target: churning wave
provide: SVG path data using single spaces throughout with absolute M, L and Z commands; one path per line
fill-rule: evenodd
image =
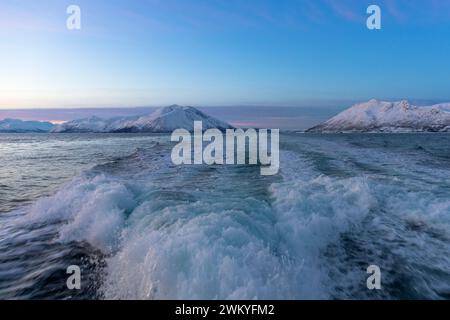
M 22 285 L 15 289 L 0 283 L 0 293 L 7 297 L 47 297 L 70 298 L 72 293 L 57 288 L 49 292 L 45 284 L 65 282 L 64 274 L 55 273 L 70 264 L 82 264 L 88 273 L 86 294 L 75 298 L 135 299 L 265 299 L 402 298 L 450 298 L 449 221 L 450 208 L 448 160 L 412 147 L 398 146 L 387 137 L 374 137 L 362 144 L 349 138 L 326 139 L 312 136 L 285 135 L 282 140 L 280 176 L 262 177 L 257 166 L 175 166 L 170 163 L 170 144 L 157 143 L 145 148 L 139 147 L 131 154 L 95 167 L 76 177 L 52 196 L 40 199 L 31 206 L 14 211 L 2 231 L 7 239 L 0 244 L 14 254 L 29 254 L 30 263 L 23 259 L 18 263 L 8 259 L 10 275 L 4 266 L 8 253 L 1 254 L 0 274 L 3 279 L 10 277 Z M 366 286 L 366 268 L 374 263 L 382 269 L 383 290 L 370 292 Z M 39 250 L 46 259 L 33 269 L 34 250 Z

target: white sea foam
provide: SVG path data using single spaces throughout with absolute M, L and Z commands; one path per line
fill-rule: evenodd
M 32 207 L 28 218 L 62 221 L 59 240 L 65 242 L 77 240 L 86 241 L 112 256 L 107 259 L 107 275 L 103 289 L 106 298 L 135 299 L 156 298 L 161 299 L 176 298 L 193 299 L 214 298 L 227 299 L 330 298 L 330 293 L 327 285 L 329 266 L 324 265 L 321 254 L 328 244 L 338 240 L 339 234 L 357 225 L 370 209 L 374 202 L 364 178 L 337 179 L 319 175 L 313 169 L 311 165 L 295 153 L 285 152 L 283 162 L 289 164 L 282 168 L 283 181 L 271 184 L 272 204 L 253 198 L 243 198 L 230 206 L 229 199 L 203 197 L 192 201 L 170 201 L 149 196 L 147 200 L 138 203 L 135 196 L 123 182 L 103 174 L 93 176 L 83 175 L 75 179 L 52 197 L 40 200 Z M 144 184 L 141 191 L 150 192 L 149 187 Z
M 107 253 L 115 249 L 118 243 L 120 233 L 126 222 L 125 212 L 132 209 L 135 205 L 132 194 L 123 184 L 116 180 L 102 175 L 91 177 L 81 175 L 68 184 L 52 197 L 41 199 L 32 206 L 30 213 L 26 218 L 35 221 L 45 220 L 63 222 L 60 232 L 60 240 L 65 242 L 85 240 Z
M 304 297 L 328 298 L 330 293 L 330 280 L 327 276 L 331 269 L 339 266 L 329 265 L 322 256 L 327 246 L 339 240 L 340 234 L 354 228 L 358 228 L 371 209 L 377 204 L 371 193 L 365 177 L 341 178 L 334 178 L 317 174 L 310 163 L 297 154 L 285 152 L 283 163 L 288 164 L 283 167 L 284 182 L 273 184 L 271 189 L 275 198 L 273 205 L 276 209 L 276 227 L 284 237 L 283 250 L 287 256 L 303 261 L 304 269 L 301 277 L 296 285 L 302 289 Z M 310 295 L 315 292 L 319 295 Z
M 206 199 L 169 206 L 154 200 L 144 202 L 133 210 L 123 234 L 123 238 L 119 251 L 108 260 L 108 275 L 104 290 L 107 298 L 223 298 L 227 299 L 278 298 L 329 298 L 327 279 L 328 268 L 321 257 L 321 251 L 330 243 L 338 239 L 339 234 L 357 225 L 375 203 L 364 178 L 337 179 L 316 175 L 307 165 L 296 160 L 294 155 L 288 154 L 291 166 L 284 167 L 284 181 L 270 186 L 274 198 L 272 207 L 254 199 L 246 199 L 238 204 L 249 207 L 229 209 L 226 203 L 220 201 L 212 203 Z M 296 175 L 298 164 L 302 166 L 302 175 Z M 254 211 L 254 216 L 249 220 L 248 211 Z M 165 205 L 164 209 L 159 210 L 161 205 Z
M 421 272 L 411 275 L 412 287 L 431 297 L 438 297 L 437 289 L 445 293 L 448 288 L 444 279 L 450 263 L 445 255 L 449 247 L 444 240 L 448 233 L 450 203 L 438 186 L 445 178 L 443 168 L 439 176 L 420 164 L 416 156 L 379 150 L 360 148 L 341 142 L 305 140 L 303 144 L 296 142 L 296 147 L 286 147 L 281 153 L 281 176 L 275 181 L 262 179 L 257 169 L 224 166 L 208 167 L 171 168 L 167 158 L 157 156 L 150 169 L 135 170 L 133 166 L 146 164 L 148 154 L 143 152 L 120 163 L 120 175 L 94 171 L 76 178 L 51 197 L 41 199 L 33 205 L 24 220 L 28 222 L 58 222 L 60 227 L 58 241 L 86 241 L 108 254 L 104 280 L 101 290 L 106 298 L 129 299 L 283 299 L 307 298 L 365 297 L 365 267 L 374 263 L 380 265 L 384 276 L 382 285 L 396 289 L 398 279 L 416 269 Z M 423 271 L 431 264 L 437 273 L 430 278 Z M 350 241 L 350 245 L 341 239 L 345 235 Z M 390 297 L 391 291 L 384 291 L 384 297 Z M 388 171 L 382 166 L 376 167 L 379 162 L 388 167 Z

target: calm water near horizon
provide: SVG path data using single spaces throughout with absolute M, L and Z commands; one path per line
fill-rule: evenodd
M 311 299 L 450 299 L 450 134 L 369 134 L 323 135 L 286 133 L 280 136 L 280 174 L 263 178 L 257 166 L 173 166 L 170 156 L 172 146 L 167 135 L 143 134 L 0 134 L 0 298 L 89 299 Z M 82 267 L 82 291 L 66 290 L 66 268 L 73 263 Z M 374 264 L 380 266 L 382 274 L 382 290 L 369 291 L 366 286 L 366 267 Z

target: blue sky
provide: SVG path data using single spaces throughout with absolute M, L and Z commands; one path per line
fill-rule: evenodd
M 159 106 L 175 103 L 199 106 L 257 105 L 274 106 L 334 106 L 371 98 L 388 99 L 409 99 L 415 101 L 450 101 L 450 0 L 386 0 L 382 1 L 344 0 L 120 0 L 1 0 L 0 8 L 0 109 L 23 108 Z M 378 4 L 382 10 L 382 30 L 371 31 L 366 28 L 366 10 L 369 4 Z M 82 30 L 70 31 L 66 29 L 66 8 L 70 3 L 81 6 Z

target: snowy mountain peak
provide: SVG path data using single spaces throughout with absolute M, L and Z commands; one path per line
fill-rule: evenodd
M 157 109 L 152 113 L 148 116 L 152 116 L 154 118 L 164 116 L 166 116 L 171 113 L 179 113 L 188 112 L 196 109 L 192 107 L 184 106 L 180 106 L 176 104 L 173 105 L 164 107 L 162 107 Z
M 441 104 L 437 105 L 420 107 L 412 105 L 406 100 L 394 102 L 382 101 L 374 99 L 367 102 L 357 104 L 345 110 L 339 114 L 325 122 L 306 131 L 309 132 L 413 132 L 446 132 L 450 131 L 450 104 Z
M 71 121 L 63 124 L 54 129 L 53 132 L 161 132 L 171 132 L 176 129 L 182 128 L 192 132 L 194 125 L 194 121 L 202 121 L 204 129 L 214 128 L 223 129 L 231 128 L 230 125 L 207 115 L 193 107 L 187 106 L 172 105 L 157 109 L 153 112 L 147 115 L 130 117 L 126 117 L 107 119 L 103 119 L 95 117 Z
M 406 100 L 402 100 L 402 102 L 401 100 L 399 104 L 402 108 L 402 109 L 406 110 L 410 108 L 410 105 L 408 101 Z

